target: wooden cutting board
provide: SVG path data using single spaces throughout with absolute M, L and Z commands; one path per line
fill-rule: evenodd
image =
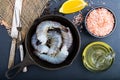
M 24 38 L 26 33 L 29 29 L 33 22 L 36 18 L 40 17 L 40 16 L 45 8 L 45 7 L 49 0 L 23 0 L 22 9 L 21 17 L 19 18 L 21 18 L 22 30 L 22 37 Z M 5 26 L 8 31 L 9 34 L 11 30 L 11 28 L 13 15 L 14 7 L 15 0 L 0 0 L 0 24 Z

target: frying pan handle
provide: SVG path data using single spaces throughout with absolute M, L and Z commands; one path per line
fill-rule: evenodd
M 16 66 L 9 69 L 6 73 L 7 74 L 5 74 L 8 79 L 11 79 L 15 77 L 18 73 L 22 71 L 23 67 L 21 63 L 17 65 Z
M 31 59 L 29 59 L 26 57 L 22 62 L 11 68 L 7 71 L 5 75 L 8 79 L 12 79 L 12 78 L 16 77 L 16 75 L 22 71 L 25 66 L 28 66 L 34 63 L 33 62 Z

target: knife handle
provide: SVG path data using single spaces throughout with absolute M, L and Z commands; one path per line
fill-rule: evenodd
M 13 38 L 11 45 L 10 53 L 9 57 L 8 68 L 9 70 L 13 65 L 14 67 L 14 60 L 16 47 L 16 39 Z

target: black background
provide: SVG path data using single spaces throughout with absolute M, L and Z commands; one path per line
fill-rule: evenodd
M 34 65 L 29 67 L 28 70 L 29 71 L 25 73 L 21 73 L 13 80 L 51 80 L 66 80 L 64 79 L 73 80 L 120 80 L 120 22 L 119 24 L 120 18 L 120 0 L 85 0 L 90 3 L 91 1 L 91 5 L 92 7 L 99 6 L 104 6 L 110 8 L 114 13 L 116 17 L 116 28 L 114 32 L 109 36 L 105 38 L 101 39 L 95 38 L 88 34 L 88 33 L 83 27 L 82 31 L 79 26 L 78 28 L 80 32 L 82 44 L 81 43 L 81 48 L 79 54 L 75 60 L 74 60 L 73 64 L 68 67 L 61 69 L 53 71 L 46 70 L 35 66 Z M 112 66 L 108 70 L 103 72 L 95 73 L 89 71 L 83 66 L 81 57 L 82 53 L 83 50 L 88 43 L 92 42 L 95 41 L 103 41 L 107 43 L 113 48 L 116 53 L 115 60 Z M 5 73 L 7 70 L 7 68 L 9 53 L 11 43 L 11 39 L 8 35 L 6 29 L 2 26 L 0 26 L 0 80 L 7 80 L 5 77 Z M 54 12 L 54 11 L 59 9 L 62 4 L 65 0 L 53 0 L 50 4 L 50 10 L 52 14 L 56 14 L 57 12 L 58 11 Z M 74 13 L 76 14 L 63 15 L 67 18 L 72 21 L 74 15 L 78 14 L 79 13 Z M 16 56 L 16 64 L 20 62 L 19 59 L 19 53 L 17 49 Z M 86 14 L 91 7 L 89 6 L 82 11 L 85 16 Z

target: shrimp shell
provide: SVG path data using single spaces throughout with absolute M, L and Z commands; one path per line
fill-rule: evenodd
M 36 44 L 38 40 L 37 41 L 37 37 L 35 33 L 32 37 L 32 42 L 31 40 L 32 45 L 35 49 L 36 50 L 41 53 L 47 53 L 49 49 L 49 47 L 45 45 L 38 45 Z
M 67 57 L 69 53 L 67 49 L 67 46 L 64 45 L 61 49 L 61 50 L 56 56 L 52 56 L 44 54 L 39 53 L 37 52 L 36 54 L 39 58 L 54 64 L 58 64 L 64 61 Z
M 48 39 L 47 38 L 47 31 L 50 29 L 57 28 L 61 28 L 62 25 L 60 23 L 53 21 L 45 21 L 41 22 L 38 26 L 36 31 L 37 37 L 37 39 L 41 42 L 42 46 L 44 43 L 45 45 Z
M 55 31 L 49 31 L 48 34 L 48 38 L 49 38 L 51 42 L 50 43 L 50 48 L 48 52 L 48 55 L 55 55 L 61 46 L 62 44 L 62 36 L 58 33 Z
M 68 49 L 71 47 L 73 40 L 70 29 L 68 27 L 64 29 L 67 29 L 65 30 L 60 31 L 62 32 L 63 42 L 63 44 L 67 46 Z
M 35 33 L 32 37 L 31 42 L 32 46 L 36 49 L 37 49 L 37 44 L 36 46 L 37 41 L 37 37 Z

